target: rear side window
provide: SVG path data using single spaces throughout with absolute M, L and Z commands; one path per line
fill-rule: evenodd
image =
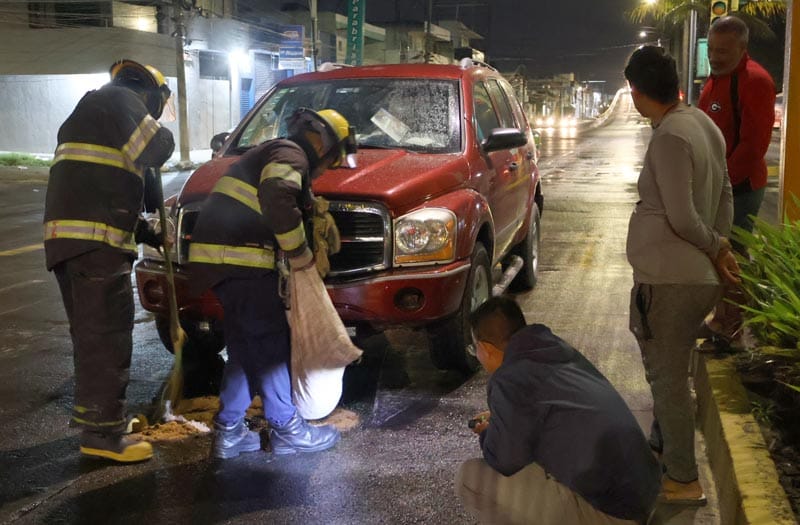
M 510 128 L 520 128 L 519 124 L 515 120 L 508 99 L 496 80 L 492 79 L 487 82 L 487 87 L 489 94 L 493 101 L 498 115 L 500 119 L 501 127 Z
M 513 86 L 504 79 L 500 79 L 498 82 L 505 93 L 508 99 L 518 125 L 516 127 L 525 130 L 528 126 L 528 122 L 524 111 L 519 99 L 515 97 Z
M 474 85 L 473 90 L 473 100 L 474 120 L 478 141 L 481 142 L 490 134 L 491 130 L 501 126 L 495 111 L 490 97 L 486 87 L 482 81 Z

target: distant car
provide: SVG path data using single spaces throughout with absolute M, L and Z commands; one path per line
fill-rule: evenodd
M 331 270 L 325 281 L 331 300 L 353 336 L 392 326 L 424 328 L 429 336 L 432 362 L 441 369 L 475 370 L 478 366 L 468 322 L 469 314 L 495 291 L 493 285 L 530 288 L 536 283 L 540 243 L 540 215 L 543 204 L 536 137 L 510 84 L 494 69 L 467 59 L 459 65 L 406 64 L 339 68 L 294 76 L 279 83 L 255 106 L 234 131 L 214 137 L 215 157 L 192 174 L 176 197 L 169 199 L 168 229 L 177 236 L 172 246 L 180 320 L 188 336 L 183 355 L 217 353 L 224 344 L 221 307 L 210 289 L 198 296 L 188 284 L 194 279 L 187 257 L 192 231 L 205 198 L 228 167 L 260 142 L 286 135 L 286 117 L 301 105 L 336 109 L 354 126 L 358 143 L 357 169 L 330 169 L 313 182 L 314 194 L 327 198 L 342 237 L 342 250 L 330 258 Z M 164 344 L 170 348 L 165 262 L 158 252 L 146 248 L 135 270 L 142 307 L 155 313 L 156 325 Z
M 776 96 L 774 109 L 775 113 L 775 117 L 773 127 L 775 129 L 780 129 L 782 125 L 783 113 L 784 106 L 783 103 L 783 94 L 779 92 Z

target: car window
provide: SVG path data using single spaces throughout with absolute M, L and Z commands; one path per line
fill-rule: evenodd
M 495 79 L 492 79 L 487 82 L 487 87 L 489 94 L 493 101 L 499 117 L 500 119 L 501 126 L 507 128 L 520 128 L 519 124 L 515 122 L 511 107 L 504 93 Z
M 483 82 L 474 84 L 473 91 L 474 123 L 478 140 L 480 143 L 490 134 L 491 130 L 496 128 L 501 127 L 487 90 Z
M 520 101 L 515 95 L 514 90 L 510 83 L 504 79 L 499 79 L 498 81 L 506 96 L 511 106 L 515 119 L 517 123 L 516 128 L 525 130 L 528 126 L 528 122 L 524 111 Z
M 460 108 L 457 81 L 430 79 L 399 79 L 369 78 L 317 82 L 277 89 L 261 102 L 250 115 L 246 124 L 235 143 L 239 149 L 251 147 L 269 139 L 286 136 L 286 118 L 297 108 L 303 106 L 318 110 L 327 108 L 334 109 L 341 113 L 355 129 L 359 148 L 398 148 L 430 153 L 448 153 L 460 151 L 461 145 Z

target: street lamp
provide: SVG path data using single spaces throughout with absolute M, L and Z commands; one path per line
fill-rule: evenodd
M 661 33 L 653 27 L 647 26 L 641 26 L 640 30 L 638 34 L 639 38 L 644 39 L 649 35 L 655 35 L 657 40 L 657 46 L 662 47 Z

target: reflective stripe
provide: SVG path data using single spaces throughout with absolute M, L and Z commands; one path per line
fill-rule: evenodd
M 260 215 L 261 211 L 260 205 L 257 194 L 257 188 L 246 183 L 238 179 L 229 176 L 225 176 L 220 179 L 213 188 L 212 192 L 220 193 L 228 196 L 243 204 Z
M 137 160 L 151 140 L 160 129 L 159 125 L 153 117 L 147 114 L 132 133 L 127 142 L 120 150 L 130 159 Z
M 143 177 L 143 171 L 134 165 L 129 158 L 120 150 L 115 148 L 85 143 L 64 143 L 58 145 L 53 161 L 53 165 L 63 160 L 68 160 L 106 165 L 126 170 L 140 177 Z
M 137 248 L 133 238 L 133 233 L 98 222 L 75 220 L 52 220 L 44 224 L 44 240 L 65 239 L 85 240 L 102 242 L 113 247 L 130 251 L 137 252 Z
M 272 248 L 262 248 L 235 246 L 201 243 L 191 243 L 189 253 L 189 261 L 197 263 L 218 264 L 225 264 L 257 268 L 274 269 L 275 265 L 275 256 Z
M 73 415 L 72 420 L 77 423 L 92 427 L 101 428 L 116 426 L 126 423 L 124 419 L 116 421 L 106 422 L 95 422 L 82 419 L 77 417 Z
M 306 240 L 304 227 L 302 221 L 297 227 L 287 232 L 279 234 L 277 232 L 275 236 L 279 243 L 281 248 L 282 249 L 287 252 L 294 250 L 303 244 Z
M 291 166 L 291 165 L 279 163 L 270 163 L 261 171 L 260 183 L 263 183 L 266 179 L 271 178 L 282 179 L 293 183 L 298 187 L 302 187 L 302 175 Z

